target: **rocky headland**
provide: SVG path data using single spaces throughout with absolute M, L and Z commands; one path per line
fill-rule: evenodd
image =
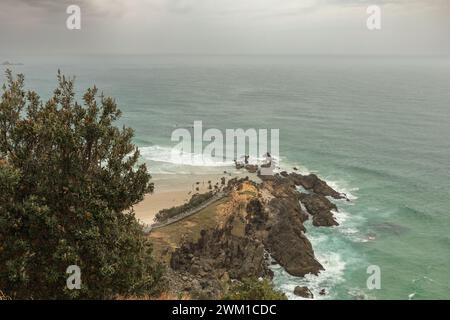
M 269 266 L 274 261 L 283 267 L 289 274 L 300 277 L 310 274 L 316 275 L 325 269 L 315 257 L 313 248 L 307 237 L 307 231 L 304 224 L 310 218 L 314 227 L 330 227 L 339 225 L 332 212 L 339 210 L 328 198 L 346 199 L 346 196 L 334 190 L 314 174 L 304 175 L 294 172 L 282 172 L 272 176 L 259 176 L 260 181 L 256 182 L 247 178 L 239 179 L 232 179 L 221 189 L 227 196 L 215 214 L 215 223 L 199 227 L 199 233 L 196 237 L 185 238 L 165 249 L 168 272 L 167 280 L 169 290 L 175 293 L 183 292 L 197 297 L 220 298 L 225 293 L 232 282 L 248 278 L 272 278 L 272 273 Z M 307 288 L 297 289 L 298 295 L 310 297 Z M 158 240 L 165 230 L 158 230 Z

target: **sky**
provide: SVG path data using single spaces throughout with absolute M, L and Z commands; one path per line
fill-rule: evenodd
M 450 54 L 450 0 L 0 0 L 0 54 L 19 55 L 84 54 L 346 54 L 352 55 L 403 54 L 413 55 Z M 81 30 L 68 30 L 66 26 L 68 15 L 65 10 L 71 3 L 81 7 Z M 371 31 L 367 29 L 366 22 L 368 15 L 366 11 L 369 5 L 379 5 L 381 9 L 381 30 Z

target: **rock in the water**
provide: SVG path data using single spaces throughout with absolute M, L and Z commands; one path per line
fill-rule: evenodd
M 280 175 L 283 177 L 288 177 L 289 174 L 285 171 L 281 171 L 283 172 L 280 172 Z
M 330 202 L 325 196 L 318 194 L 309 194 L 301 193 L 299 197 L 301 202 L 302 202 L 308 211 L 313 217 L 313 226 L 335 226 L 339 225 L 335 219 L 331 211 L 333 210 L 337 211 L 337 206 Z
M 343 199 L 346 197 L 333 189 L 324 181 L 319 178 L 315 174 L 303 175 L 292 172 L 289 176 L 296 186 L 301 186 L 307 190 L 313 191 L 318 194 L 325 196 L 330 196 L 336 199 Z
M 325 212 L 325 211 L 320 213 L 313 216 L 313 225 L 317 227 L 325 227 L 338 226 L 339 224 L 335 219 L 332 213 L 330 212 Z
M 258 165 L 247 164 L 246 166 L 245 164 L 245 169 L 250 173 L 256 173 L 258 170 Z
M 294 294 L 301 297 L 311 299 L 314 297 L 312 292 L 305 286 L 296 286 L 294 290 Z
M 269 203 L 272 218 L 270 222 L 271 227 L 265 243 L 273 258 L 290 274 L 296 276 L 303 276 L 309 273 L 317 275 L 323 268 L 321 264 L 315 259 L 312 245 L 303 233 L 304 229 L 300 214 L 301 209 L 297 207 L 293 201 L 284 199 L 275 198 Z
M 299 194 L 290 180 L 279 177 L 273 180 L 268 180 L 264 181 L 261 187 L 265 192 L 269 192 L 273 197 L 266 205 L 268 216 L 266 224 L 269 228 L 263 239 L 267 249 L 275 260 L 290 274 L 296 276 L 303 276 L 309 273 L 314 274 L 318 274 L 323 268 L 321 264 L 315 259 L 313 249 L 311 244 L 304 234 L 306 230 L 302 223 L 307 220 L 308 216 L 301 208 L 299 201 Z

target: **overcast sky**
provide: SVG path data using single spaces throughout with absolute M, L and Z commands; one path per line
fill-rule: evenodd
M 191 54 L 450 54 L 450 0 L 0 0 L 0 54 L 101 54 L 105 53 L 120 54 L 156 54 L 160 53 Z M 66 7 L 71 4 L 80 5 L 82 12 L 82 30 L 69 32 L 66 27 Z M 379 4 L 382 9 L 382 30 L 370 31 L 366 29 L 367 7 L 371 4 Z

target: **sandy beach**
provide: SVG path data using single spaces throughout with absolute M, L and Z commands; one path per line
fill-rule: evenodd
M 253 179 L 257 179 L 255 174 L 251 174 L 246 171 L 240 171 L 236 170 L 225 173 L 218 168 L 219 173 L 215 174 L 183 175 L 153 175 L 152 181 L 155 185 L 155 192 L 145 196 L 144 200 L 134 207 L 136 218 L 140 221 L 146 224 L 153 224 L 155 216 L 160 210 L 180 205 L 189 201 L 192 195 L 197 192 L 204 193 L 209 191 L 208 186 L 210 180 L 213 187 L 217 183 L 220 187 L 221 178 L 225 177 L 226 181 L 236 177 L 243 177 L 248 176 Z

